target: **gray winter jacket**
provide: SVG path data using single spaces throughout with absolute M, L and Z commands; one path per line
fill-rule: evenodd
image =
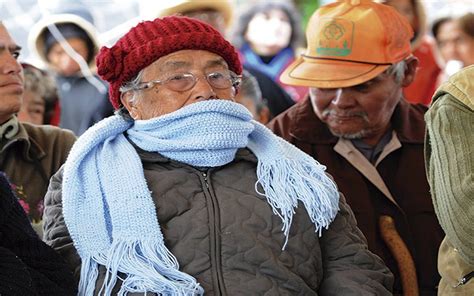
M 273 213 L 265 198 L 255 192 L 257 158 L 248 150 L 240 148 L 234 161 L 221 167 L 209 169 L 199 169 L 169 159 L 155 153 L 141 151 L 137 148 L 143 164 L 146 180 L 153 196 L 166 245 L 179 261 L 181 270 L 195 277 L 208 295 L 390 295 L 393 280 L 392 275 L 380 258 L 368 251 L 365 239 L 357 227 L 353 214 L 341 194 L 340 210 L 334 222 L 319 238 L 303 206 L 297 208 L 292 222 L 288 244 L 283 252 L 284 237 L 280 218 Z M 45 203 L 45 240 L 71 263 L 73 268 L 79 269 L 80 261 L 71 241 L 62 216 L 61 195 L 62 169 L 52 179 Z M 104 273 L 102 268 L 98 282 L 102 282 Z M 93 227 L 93 221 L 84 221 Z

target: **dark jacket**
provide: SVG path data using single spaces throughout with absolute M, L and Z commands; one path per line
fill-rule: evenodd
M 7 141 L 1 143 L 0 158 L 0 169 L 6 173 L 10 180 L 17 187 L 17 195 L 28 204 L 29 211 L 28 216 L 34 222 L 40 222 L 42 214 L 42 202 L 47 190 L 50 177 L 58 170 L 65 161 L 69 152 L 76 138 L 70 131 L 51 126 L 40 126 L 19 122 L 19 132 L 12 138 Z
M 411 105 L 402 100 L 395 109 L 391 122 L 396 135 L 401 145 L 395 148 L 372 168 L 381 177 L 380 181 L 386 185 L 386 191 L 378 187 L 361 172 L 361 168 L 348 161 L 357 153 L 355 149 L 345 149 L 345 156 L 341 155 L 337 146 L 341 140 L 331 134 L 329 130 L 314 113 L 309 98 L 294 106 L 272 121 L 269 126 L 274 132 L 312 156 L 328 168 L 328 173 L 333 176 L 340 190 L 345 196 L 355 214 L 358 225 L 367 238 L 370 250 L 382 257 L 395 276 L 394 293 L 401 293 L 400 275 L 395 259 L 380 236 L 379 219 L 380 215 L 389 215 L 395 220 L 396 228 L 409 250 L 416 266 L 419 287 L 421 295 L 436 295 L 436 288 L 440 278 L 436 266 L 438 248 L 444 235 L 435 215 L 425 174 L 423 155 L 423 149 L 425 126 L 423 116 L 427 108 L 420 105 Z M 386 196 L 391 195 L 392 200 Z
M 271 114 L 271 118 L 275 117 L 286 110 L 290 107 L 295 104 L 291 97 L 287 94 L 285 90 L 274 81 L 262 72 L 254 68 L 250 67 L 245 67 L 256 79 L 261 90 L 264 101 L 269 109 Z
M 103 85 L 104 94 L 102 93 L 83 76 L 74 76 L 68 77 L 57 75 L 56 82 L 58 87 L 60 104 L 61 111 L 60 116 L 60 127 L 71 130 L 78 136 L 84 133 L 88 128 L 104 118 L 113 114 L 113 108 L 108 99 L 107 85 L 95 75 L 96 80 Z
M 40 239 L 32 228 L 26 215 L 16 197 L 13 193 L 9 183 L 3 172 L 0 175 L 0 295 L 5 296 L 56 295 L 60 296 L 75 295 L 76 291 L 72 272 L 64 261 L 52 248 L 48 246 Z
M 328 230 L 324 230 L 320 239 L 302 204 L 298 208 L 292 222 L 288 244 L 285 250 L 281 250 L 285 239 L 280 218 L 273 213 L 265 198 L 255 192 L 257 158 L 248 150 L 240 148 L 234 161 L 221 167 L 202 170 L 165 158 L 156 153 L 138 151 L 143 164 L 146 181 L 152 193 L 166 246 L 178 259 L 181 270 L 195 277 L 205 290 L 205 295 L 319 295 L 389 295 L 392 283 L 392 276 L 380 259 L 367 250 L 364 237 L 357 228 L 352 213 L 341 195 L 340 211 Z M 46 199 L 45 220 L 45 240 L 65 256 L 77 269 L 79 260 L 72 244 L 61 214 L 61 171 L 53 177 Z

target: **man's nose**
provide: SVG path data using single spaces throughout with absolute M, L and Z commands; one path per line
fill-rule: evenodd
M 335 93 L 331 103 L 339 108 L 346 108 L 351 107 L 355 105 L 356 101 L 352 93 L 349 88 L 339 88 L 335 90 Z
M 217 99 L 217 96 L 213 88 L 210 84 L 205 77 L 201 76 L 202 77 L 198 77 L 195 86 L 194 86 L 192 94 L 195 100 L 200 100 Z
M 22 69 L 22 68 L 17 59 L 14 58 L 10 52 L 6 51 L 4 51 L 1 55 L 1 59 L 0 63 L 1 67 L 1 72 L 4 74 L 17 74 L 21 73 Z

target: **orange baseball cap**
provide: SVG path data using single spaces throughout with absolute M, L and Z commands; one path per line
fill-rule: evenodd
M 336 88 L 353 86 L 367 81 L 375 77 L 384 71 L 391 65 L 401 61 L 411 55 L 410 40 L 413 35 L 413 31 L 407 20 L 392 7 L 369 0 L 343 0 L 320 7 L 310 18 L 306 32 L 308 46 L 306 52 L 289 65 L 279 78 L 285 84 L 322 88 Z

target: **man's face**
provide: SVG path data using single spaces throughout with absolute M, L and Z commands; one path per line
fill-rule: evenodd
M 464 66 L 468 66 L 474 64 L 474 39 L 464 32 L 462 30 L 455 21 L 447 21 L 440 26 L 438 30 L 437 41 L 439 50 L 442 56 L 445 61 L 454 60 L 458 60 L 462 62 Z
M 184 73 L 189 73 L 194 75 L 197 79 L 196 84 L 190 89 L 183 91 L 174 90 L 165 84 L 157 84 L 147 89 L 136 91 L 137 98 L 129 104 L 129 100 L 134 91 L 125 92 L 122 102 L 134 119 L 140 119 L 144 120 L 153 118 L 173 112 L 187 105 L 197 102 L 212 99 L 234 100 L 235 94 L 235 89 L 231 87 L 220 89 L 214 87 L 205 79 L 206 75 L 217 72 L 228 71 L 228 65 L 222 57 L 216 54 L 202 50 L 181 50 L 162 57 L 144 69 L 143 75 L 141 81 L 146 82 L 157 80 L 163 81 L 177 77 Z
M 402 88 L 400 84 L 396 82 L 394 76 L 383 73 L 373 79 L 361 84 L 351 87 L 332 89 L 310 88 L 310 95 L 311 101 L 316 114 L 328 127 L 333 134 L 339 137 L 351 139 L 363 139 L 370 144 L 371 140 L 378 140 L 385 132 L 389 125 L 390 119 L 395 108 L 402 96 Z
M 48 53 L 47 57 L 53 69 L 58 73 L 65 76 L 70 76 L 74 75 L 80 71 L 80 66 L 67 52 L 59 42 L 56 42 L 51 48 Z M 85 61 L 88 56 L 88 49 L 85 41 L 76 37 L 66 39 L 66 40 L 74 51 L 80 55 Z
M 20 53 L 20 48 L 13 40 L 4 26 L 0 23 L 0 103 L 0 124 L 8 120 L 11 116 L 19 111 L 21 105 L 23 92 L 23 74 L 21 65 L 18 63 L 17 59 Z

